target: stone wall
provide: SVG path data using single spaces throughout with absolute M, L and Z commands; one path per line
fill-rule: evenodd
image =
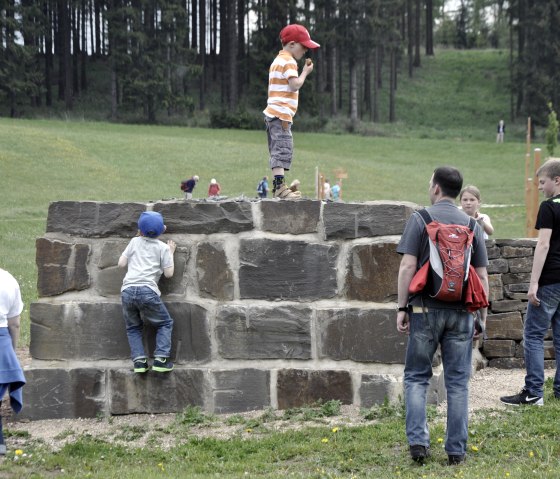
M 487 322 L 487 338 L 483 343 L 482 351 L 487 360 L 490 367 L 503 368 L 524 368 L 523 333 L 523 325 L 527 307 L 527 293 L 529 285 L 534 251 L 536 244 L 536 239 L 515 239 L 507 240 L 487 241 L 487 249 L 490 263 L 488 269 L 489 276 L 491 305 Z M 545 342 L 545 367 L 555 367 L 555 354 L 552 342 L 552 334 L 550 330 Z
M 288 408 L 333 399 L 366 407 L 402 396 L 402 375 L 406 338 L 395 330 L 398 257 L 395 249 L 405 224 L 417 205 L 397 202 L 328 203 L 306 200 L 287 202 L 268 200 L 210 202 L 165 201 L 154 203 L 55 202 L 50 205 L 45 236 L 37 239 L 38 301 L 31 305 L 31 365 L 26 372 L 28 383 L 24 389 L 26 407 L 20 417 L 31 419 L 95 416 L 113 414 L 177 412 L 191 404 L 219 414 L 271 407 Z M 172 373 L 133 374 L 120 304 L 120 289 L 125 271 L 117 267 L 118 258 L 135 232 L 137 217 L 147 208 L 163 213 L 168 230 L 162 238 L 176 241 L 175 276 L 160 281 L 162 296 L 174 320 L 172 357 L 176 365 Z M 491 256 L 492 312 L 483 351 L 497 367 L 521 366 L 520 331 L 533 245 L 529 240 L 487 242 Z M 436 360 L 429 401 L 436 402 L 445 395 L 441 367 Z M 154 334 L 148 327 L 145 345 L 153 352 Z

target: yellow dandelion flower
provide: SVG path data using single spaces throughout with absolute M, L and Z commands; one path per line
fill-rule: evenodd
M 534 452 L 532 451 L 529 452 L 529 457 L 534 457 Z
M 471 450 L 474 452 L 478 452 L 478 450 L 479 450 L 477 446 L 471 446 Z
M 442 439 L 441 437 L 437 439 L 437 442 L 441 444 L 442 442 L 443 444 L 443 437 Z
M 339 429 L 338 427 L 334 427 L 333 429 L 332 427 L 332 432 L 335 433 L 337 433 Z
M 505 474 L 506 477 L 509 477 L 510 475 L 509 471 L 508 473 L 507 471 Z
M 23 454 L 23 450 L 19 449 L 15 450 L 15 455 L 18 456 L 22 455 Z
M 246 431 L 247 433 L 251 433 L 252 431 L 252 429 L 251 428 L 247 428 Z
M 323 443 L 328 443 L 329 441 L 329 439 L 328 438 L 324 438 L 320 441 Z

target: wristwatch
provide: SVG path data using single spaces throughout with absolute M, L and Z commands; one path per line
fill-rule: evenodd
M 398 307 L 396 308 L 397 312 L 408 312 L 409 310 L 408 306 L 404 307 Z

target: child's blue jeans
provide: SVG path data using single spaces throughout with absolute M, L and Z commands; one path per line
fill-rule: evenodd
M 161 299 L 157 293 L 147 286 L 131 286 L 122 291 L 121 295 L 123 315 L 125 321 L 128 339 L 131 351 L 131 356 L 133 361 L 147 357 L 144 347 L 143 340 L 143 328 L 144 322 L 151 324 L 156 330 L 156 348 L 154 352 L 154 357 L 162 357 L 169 358 L 171 350 L 171 341 L 173 325 L 173 321 Z

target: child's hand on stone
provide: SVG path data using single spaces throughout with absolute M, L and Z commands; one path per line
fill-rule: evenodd
M 168 239 L 167 244 L 170 250 L 171 254 L 175 254 L 174 253 L 176 249 L 176 244 L 173 240 L 169 240 Z

